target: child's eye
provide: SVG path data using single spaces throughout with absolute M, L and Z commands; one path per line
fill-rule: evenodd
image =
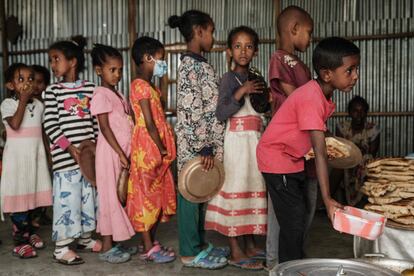
M 253 47 L 253 45 L 248 45 L 247 47 L 248 49 L 252 49 Z
M 19 82 L 23 82 L 24 81 L 23 77 L 19 77 L 18 80 Z
M 239 49 L 240 47 L 240 45 L 235 45 L 234 47 L 235 49 Z

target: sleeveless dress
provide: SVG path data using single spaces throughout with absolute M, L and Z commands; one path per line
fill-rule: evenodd
M 256 158 L 256 147 L 260 138 L 262 129 L 262 119 L 260 114 L 255 111 L 251 105 L 249 96 L 246 95 L 244 104 L 238 112 L 228 119 L 226 127 L 224 143 L 224 158 L 225 180 L 224 184 L 221 190 L 209 203 L 207 207 L 205 229 L 217 231 L 226 236 L 232 237 L 251 234 L 266 235 L 267 207 L 267 198 L 265 184 L 263 177 L 258 168 Z

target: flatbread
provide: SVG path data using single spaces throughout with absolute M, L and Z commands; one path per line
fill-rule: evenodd
M 385 171 L 381 171 L 381 174 L 386 175 L 393 175 L 400 176 L 398 175 L 407 176 L 414 176 L 414 171 L 408 171 L 410 170 L 404 171 L 389 171 L 383 170 Z
M 336 139 L 333 137 L 326 137 L 325 140 L 327 152 L 328 159 L 332 159 L 345 158 L 350 156 L 350 150 L 351 150 L 349 146 Z M 315 158 L 315 154 L 313 148 L 305 155 L 305 159 L 308 160 L 314 158 Z
M 403 198 L 399 197 L 390 197 L 386 198 L 380 197 L 368 197 L 368 201 L 373 204 L 377 204 L 382 205 L 397 202 L 401 200 Z
M 381 178 L 384 178 L 390 181 L 395 181 L 399 182 L 408 181 L 414 180 L 414 176 L 398 175 L 393 175 L 381 174 Z
M 414 192 L 411 192 L 399 191 L 399 193 L 398 193 L 400 197 L 404 199 L 409 198 L 414 198 Z
M 372 178 L 368 177 L 367 182 L 379 183 L 384 184 L 385 184 L 392 182 L 386 179 L 376 178 Z
M 383 171 L 400 172 L 404 172 L 409 171 L 409 167 L 407 166 L 379 166 L 381 167 L 376 167 L 378 168 L 382 171 L 385 172 Z
M 414 211 L 413 207 L 409 206 L 405 206 L 385 205 L 380 205 L 368 204 L 364 206 L 364 209 L 377 212 L 382 212 L 390 214 L 396 214 L 401 216 L 408 215 L 412 215 L 413 211 Z
M 369 162 L 366 166 L 366 168 L 371 169 L 371 168 L 375 168 L 381 165 L 381 160 L 383 159 L 374 159 L 373 161 Z
M 414 223 L 414 216 L 410 215 L 411 216 L 404 216 L 396 218 L 389 218 L 392 220 L 398 223 L 404 224 L 407 225 L 413 225 Z

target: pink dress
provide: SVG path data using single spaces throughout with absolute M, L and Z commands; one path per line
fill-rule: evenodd
M 96 180 L 98 195 L 98 207 L 97 230 L 101 235 L 112 235 L 114 241 L 121 241 L 130 239 L 135 233 L 128 217 L 118 199 L 117 194 L 117 180 L 121 169 L 120 160 L 117 154 L 108 143 L 102 133 L 103 132 L 99 132 L 96 150 Z M 129 158 L 130 152 L 131 137 L 133 124 L 128 114 L 128 105 L 124 97 L 119 92 L 118 94 L 104 87 L 95 88 L 91 103 L 91 112 L 95 117 L 99 114 L 108 113 L 108 118 L 110 126 L 119 144 Z

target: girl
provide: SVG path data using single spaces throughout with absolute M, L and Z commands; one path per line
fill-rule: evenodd
M 205 171 L 211 169 L 214 165 L 213 157 L 222 158 L 222 151 L 224 126 L 216 119 L 215 112 L 218 96 L 218 78 L 213 68 L 202 55 L 203 52 L 209 52 L 213 45 L 214 22 L 208 14 L 195 10 L 188 10 L 181 16 L 171 16 L 168 21 L 170 27 L 174 28 L 178 27 L 187 44 L 187 52 L 181 56 L 181 62 L 178 72 L 177 101 L 177 119 L 176 130 L 178 149 L 178 171 L 180 171 L 186 162 L 201 154 Z M 178 213 L 179 241 L 181 260 L 185 266 L 212 269 L 224 267 L 227 263 L 226 255 L 229 253 L 219 248 L 214 249 L 211 244 L 205 249 L 204 232 L 204 223 L 203 204 L 192 203 L 179 194 L 178 199 Z
M 205 229 L 214 230 L 229 237 L 231 252 L 231 258 L 228 264 L 247 269 L 263 269 L 262 264 L 254 258 L 258 257 L 265 258 L 264 252 L 256 248 L 252 235 L 266 235 L 267 206 L 266 191 L 263 177 L 257 168 L 256 155 L 256 148 L 262 129 L 262 118 L 253 108 L 250 102 L 249 93 L 259 93 L 264 87 L 262 82 L 247 80 L 250 63 L 253 57 L 257 55 L 259 38 L 256 32 L 247 26 L 240 26 L 230 32 L 227 43 L 228 47 L 227 52 L 235 64 L 233 71 L 225 74 L 221 81 L 219 89 L 219 98 L 216 113 L 217 118 L 221 121 L 227 120 L 227 124 L 224 143 L 224 166 L 226 175 L 224 184 L 220 192 L 210 202 L 207 209 Z M 244 252 L 240 247 L 237 238 L 243 236 L 246 244 Z
M 130 239 L 135 233 L 127 216 L 117 197 L 117 180 L 122 168 L 129 169 L 129 158 L 131 136 L 133 124 L 129 116 L 128 104 L 122 94 L 117 91 L 116 87 L 122 77 L 123 64 L 122 57 L 118 50 L 111 47 L 99 44 L 95 44 L 91 54 L 92 58 L 92 63 L 98 76 L 100 77 L 102 86 L 95 88 L 91 105 L 91 111 L 92 115 L 97 116 L 100 130 L 97 142 L 96 157 L 96 181 L 98 192 L 98 200 L 99 210 L 97 222 L 97 232 L 101 233 L 103 241 L 102 253 L 99 256 L 100 259 L 111 263 L 121 263 L 130 260 L 130 253 L 121 251 L 119 247 L 113 247 L 112 241 L 121 241 Z
M 51 152 L 53 164 L 53 225 L 52 240 L 56 242 L 56 246 L 53 256 L 57 262 L 68 265 L 80 264 L 85 261 L 67 246 L 79 237 L 77 248 L 95 252 L 99 252 L 102 246 L 101 242 L 92 239 L 91 235 L 95 228 L 96 207 L 95 200 L 95 188 L 82 176 L 78 163 L 80 153 L 78 147 L 82 141 L 87 140 L 95 141 L 98 129 L 97 122 L 93 118 L 90 112 L 90 101 L 95 87 L 93 83 L 79 79 L 79 74 L 84 68 L 84 58 L 83 49 L 86 44 L 85 39 L 77 38 L 78 42 L 72 41 L 62 41 L 52 44 L 49 49 L 49 61 L 53 73 L 59 82 L 48 86 L 44 94 L 45 109 L 44 122 L 44 129 L 51 143 Z
M 142 233 L 143 247 L 145 251 L 140 258 L 158 263 L 166 263 L 175 260 L 175 253 L 161 246 L 154 238 L 158 222 L 166 222 L 176 211 L 176 198 L 173 178 L 170 168 L 171 163 L 176 158 L 176 153 L 173 133 L 165 118 L 161 103 L 161 92 L 151 81 L 153 77 L 161 77 L 167 73 L 167 65 L 164 60 L 164 47 L 158 40 L 148 37 L 142 37 L 136 40 L 132 48 L 132 56 L 137 68 L 137 78 L 132 82 L 131 87 L 130 101 L 135 114 L 135 127 L 132 135 L 131 158 L 131 166 L 126 209 L 135 231 Z
M 45 150 L 42 137 L 42 122 L 44 106 L 41 102 L 33 97 L 32 83 L 33 79 L 33 72 L 27 65 L 20 63 L 14 63 L 5 72 L 6 88 L 12 96 L 1 103 L 1 112 L 7 135 L 3 156 L 4 165 L 1 180 L 1 208 L 3 212 L 9 213 L 13 224 L 14 240 L 17 246 L 13 250 L 13 254 L 22 258 L 28 258 L 37 256 L 35 249 L 44 248 L 43 242 L 35 232 L 30 220 L 29 211 L 39 207 L 50 206 L 52 202 L 52 191 Z

